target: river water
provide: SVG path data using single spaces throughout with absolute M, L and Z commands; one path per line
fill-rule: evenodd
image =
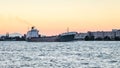
M 120 68 L 120 41 L 85 41 L 67 42 L 34 42 L 30 42 L 20 41 L 16 42 L 2 41 L 4 42 L 0 42 L 0 68 Z

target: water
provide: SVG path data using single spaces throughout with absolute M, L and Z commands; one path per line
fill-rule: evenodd
M 120 68 L 120 42 L 118 41 L 86 41 L 68 42 L 53 42 L 49 43 L 45 42 L 39 42 L 35 43 L 31 42 L 9 42 L 5 41 L 7 42 L 0 42 L 0 68 Z

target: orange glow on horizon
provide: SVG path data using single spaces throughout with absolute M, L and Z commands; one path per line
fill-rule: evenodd
M 26 33 L 31 26 L 36 26 L 36 27 L 40 32 L 40 34 L 47 35 L 56 35 L 60 33 L 66 32 L 68 26 L 70 29 L 70 31 L 82 32 L 93 31 L 110 31 L 113 29 L 120 29 L 120 1 L 118 0 L 96 0 L 92 1 L 88 0 L 43 0 L 19 0 L 21 1 L 13 0 L 2 0 L 4 1 L 0 1 L 0 34 L 4 34 L 7 32 L 12 33 L 17 32 L 22 34 L 26 34 Z

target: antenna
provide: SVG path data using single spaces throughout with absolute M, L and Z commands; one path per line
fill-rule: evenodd
M 69 32 L 69 27 L 67 27 L 67 32 Z
M 29 25 L 28 27 L 28 32 L 29 30 Z

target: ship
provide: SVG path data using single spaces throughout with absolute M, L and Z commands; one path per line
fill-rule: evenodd
M 39 33 L 39 30 L 35 29 L 34 25 L 32 28 L 31 26 L 31 30 L 28 31 L 26 35 L 26 41 L 31 42 L 55 42 L 57 37 L 58 36 L 46 36 L 42 37 Z
M 46 36 L 42 37 L 39 33 L 39 30 L 35 29 L 35 27 L 31 27 L 31 30 L 28 31 L 26 35 L 26 41 L 31 42 L 64 42 L 73 41 L 74 40 L 74 36 L 75 36 L 77 32 L 67 32 L 54 36 Z

